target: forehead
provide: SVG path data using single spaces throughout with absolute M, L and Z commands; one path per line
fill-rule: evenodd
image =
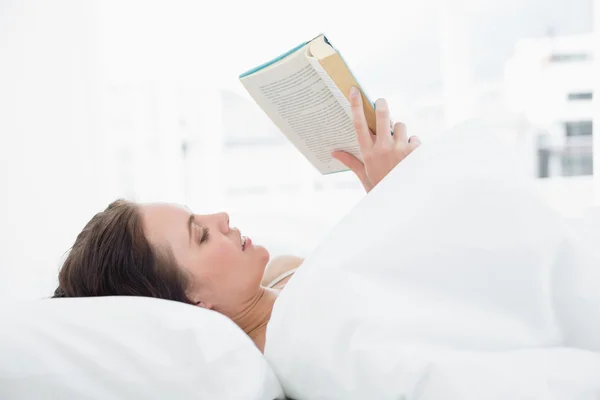
M 187 208 L 179 205 L 162 203 L 151 203 L 153 204 L 140 205 L 140 210 L 144 231 L 148 240 L 154 245 L 163 246 L 167 245 L 176 251 L 178 247 L 188 244 L 189 238 L 187 223 L 191 213 Z

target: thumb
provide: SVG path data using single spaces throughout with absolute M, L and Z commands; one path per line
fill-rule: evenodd
M 366 173 L 366 169 L 361 161 L 351 154 L 344 151 L 335 151 L 332 153 L 332 157 L 339 161 L 352 171 L 354 172 L 361 182 L 363 186 L 367 192 L 372 188 L 371 184 Z

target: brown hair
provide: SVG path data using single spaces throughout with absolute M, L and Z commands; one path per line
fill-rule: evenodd
M 191 303 L 186 294 L 187 279 L 182 270 L 177 264 L 170 249 L 154 249 L 144 234 L 139 208 L 135 203 L 124 200 L 117 200 L 109 205 L 105 210 L 95 215 L 78 235 L 59 273 L 59 283 L 53 297 L 127 296 L 139 296 L 152 297 Z

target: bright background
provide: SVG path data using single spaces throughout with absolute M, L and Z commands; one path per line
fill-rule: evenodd
M 406 121 L 411 134 L 419 135 L 424 143 L 458 121 L 475 116 L 488 120 L 514 144 L 530 177 L 551 205 L 567 216 L 580 216 L 600 200 L 600 161 L 600 141 L 592 142 L 594 123 L 599 127 L 600 109 L 593 93 L 600 88 L 600 68 L 594 66 L 594 54 L 599 54 L 600 0 L 409 0 L 356 2 L 303 0 L 299 5 L 275 0 L 236 1 L 30 0 L 0 0 L 0 298 L 33 298 L 51 295 L 62 258 L 89 218 L 119 196 L 139 201 L 182 202 L 198 212 L 229 211 L 234 225 L 276 254 L 306 255 L 332 227 L 365 194 L 351 173 L 323 177 L 317 174 L 247 96 L 236 76 L 323 31 L 340 51 L 372 98 L 388 98 L 394 119 Z

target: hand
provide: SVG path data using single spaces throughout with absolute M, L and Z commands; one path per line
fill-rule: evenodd
M 376 118 L 376 134 L 372 133 L 368 127 L 359 90 L 353 87 L 349 95 L 353 116 L 353 121 L 360 149 L 364 164 L 352 154 L 342 151 L 333 151 L 332 156 L 354 172 L 360 180 L 367 193 L 381 181 L 391 170 L 422 143 L 415 135 L 407 139 L 406 126 L 401 122 L 393 124 L 393 135 L 392 137 L 388 105 L 384 99 L 378 99 L 375 104 Z

